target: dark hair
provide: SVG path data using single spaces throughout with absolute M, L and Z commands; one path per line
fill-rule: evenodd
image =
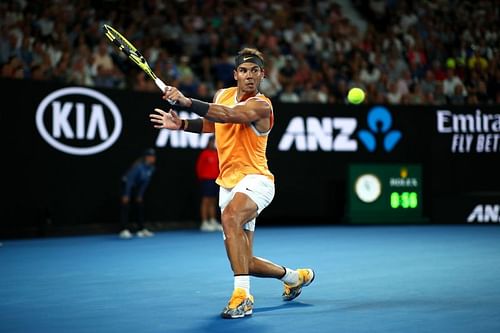
M 238 52 L 238 54 L 235 59 L 235 64 L 237 68 L 241 63 L 245 62 L 249 62 L 254 63 L 259 66 L 259 67 L 264 68 L 264 58 L 263 53 L 258 50 L 254 48 L 244 48 Z

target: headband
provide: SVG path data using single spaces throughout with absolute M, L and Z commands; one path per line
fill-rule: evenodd
M 259 57 L 255 55 L 251 54 L 241 54 L 243 55 L 238 55 L 235 60 L 235 62 L 236 68 L 243 63 L 248 62 L 253 63 L 257 65 L 262 68 L 264 68 L 264 64 L 263 60 Z

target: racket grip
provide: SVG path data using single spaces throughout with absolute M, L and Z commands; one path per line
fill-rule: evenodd
M 155 83 L 162 92 L 165 92 L 166 88 L 166 84 L 159 78 L 156 78 L 155 81 Z
M 167 85 L 159 78 L 156 78 L 155 80 L 155 84 L 159 87 L 161 91 L 165 93 Z M 176 103 L 176 101 L 170 100 L 167 101 L 172 105 L 175 105 Z

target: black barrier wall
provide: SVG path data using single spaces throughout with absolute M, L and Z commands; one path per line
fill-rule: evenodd
M 155 147 L 158 153 L 157 170 L 146 195 L 147 220 L 152 221 L 198 221 L 198 195 L 194 170 L 195 159 L 208 137 L 181 132 L 153 129 L 147 115 L 156 107 L 166 107 L 159 94 L 60 86 L 46 83 L 2 79 L 0 84 L 4 96 L 22 96 L 11 100 L 12 107 L 3 106 L 1 111 L 3 163 L 6 167 L 4 193 L 7 198 L 1 209 L 2 234 L 18 235 L 47 227 L 68 228 L 93 224 L 117 225 L 120 177 L 128 166 L 145 148 Z M 499 223 L 500 113 L 497 106 L 481 107 L 434 107 L 363 105 L 357 106 L 287 104 L 274 103 L 275 127 L 271 133 L 268 148 L 269 165 L 276 178 L 276 197 L 259 219 L 264 223 L 344 223 L 350 185 L 346 175 L 351 164 L 409 163 L 422 165 L 422 212 L 433 223 Z

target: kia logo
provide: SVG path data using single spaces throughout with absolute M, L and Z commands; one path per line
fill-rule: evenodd
M 90 155 L 99 153 L 109 148 L 119 137 L 122 127 L 121 115 L 118 108 L 113 101 L 103 94 L 91 89 L 79 87 L 68 87 L 53 92 L 44 98 L 38 107 L 36 113 L 36 126 L 43 139 L 53 147 L 63 152 L 74 155 Z

